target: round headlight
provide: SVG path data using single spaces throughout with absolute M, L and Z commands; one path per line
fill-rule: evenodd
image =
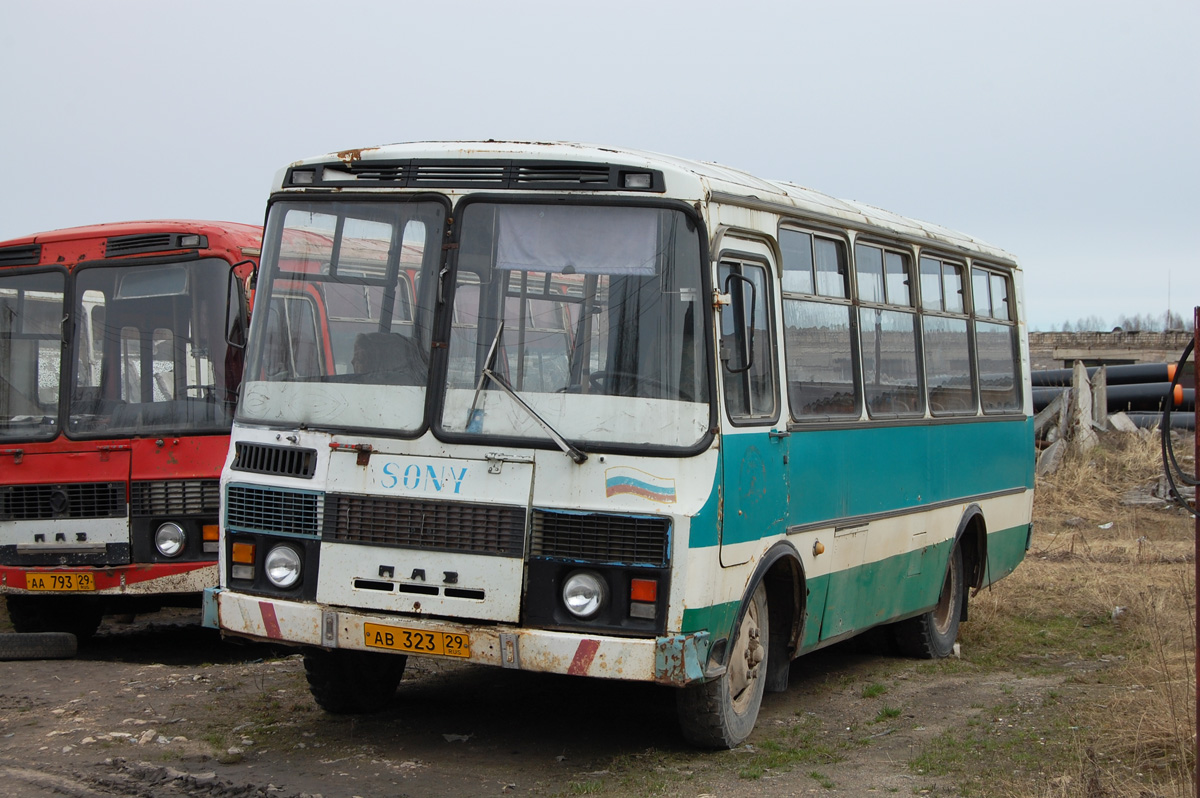
M 578 618 L 584 619 L 592 617 L 606 604 L 608 589 L 604 580 L 599 574 L 589 571 L 578 571 L 569 575 L 563 583 L 562 598 L 564 605 L 571 614 Z
M 176 557 L 184 550 L 186 542 L 186 535 L 184 531 L 178 524 L 171 522 L 161 524 L 155 534 L 155 545 L 159 553 L 166 557 Z
M 277 587 L 286 589 L 292 587 L 299 581 L 301 574 L 301 559 L 299 553 L 291 546 L 280 544 L 271 549 L 266 556 L 264 564 L 264 570 L 269 581 Z

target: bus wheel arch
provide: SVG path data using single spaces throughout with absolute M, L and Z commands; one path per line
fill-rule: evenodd
M 799 650 L 805 615 L 807 594 L 803 564 L 798 553 L 790 544 L 783 542 L 775 545 L 763 559 L 760 565 L 761 573 L 758 577 L 766 587 L 770 622 L 770 647 L 768 652 L 765 690 L 772 692 L 782 692 L 787 690 L 791 662 Z
M 972 593 L 981 589 L 985 583 L 987 559 L 987 537 L 986 524 L 982 510 L 977 503 L 968 507 L 960 521 L 956 535 L 955 544 L 962 554 L 965 589 L 960 620 L 964 621 L 968 620 L 968 600 Z
M 707 748 L 731 748 L 746 739 L 753 730 L 765 690 L 781 691 L 786 689 L 791 659 L 797 647 L 803 618 L 803 570 L 798 556 L 790 544 L 780 543 L 766 553 L 750 579 L 729 636 L 718 643 L 710 655 L 708 679 L 679 689 L 677 693 L 677 714 L 684 737 L 692 744 Z
M 986 530 L 982 512 L 977 505 L 972 505 L 964 512 L 951 546 L 937 603 L 932 609 L 919 615 L 899 621 L 890 625 L 893 642 L 900 651 L 909 656 L 926 659 L 934 659 L 949 656 L 953 651 L 961 621 L 967 620 L 968 588 L 981 586 L 986 562 Z

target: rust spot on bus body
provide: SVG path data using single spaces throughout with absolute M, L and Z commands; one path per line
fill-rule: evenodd
M 340 160 L 347 164 L 351 164 L 362 160 L 363 153 L 379 149 L 377 148 L 357 148 L 337 152 L 335 155 Z

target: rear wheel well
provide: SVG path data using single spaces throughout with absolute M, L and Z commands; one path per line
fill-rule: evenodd
M 982 512 L 977 506 L 973 506 L 961 522 L 956 544 L 962 552 L 966 589 L 962 606 L 961 620 L 967 620 L 970 590 L 979 590 L 983 585 L 986 573 L 987 553 L 987 539 L 986 526 Z

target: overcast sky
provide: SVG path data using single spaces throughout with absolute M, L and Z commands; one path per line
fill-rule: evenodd
M 354 147 L 413 140 L 494 138 L 569 140 L 651 150 L 724 164 L 962 230 L 1017 254 L 1026 270 L 1026 301 L 1031 329 L 1047 329 L 1084 317 L 1179 312 L 1189 321 L 1200 297 L 1197 225 L 1200 198 L 1200 1 L 823 2 L 418 2 L 70 2 L 6 0 L 0 6 L 0 239 L 74 225 L 130 219 L 177 217 L 261 222 L 271 179 L 279 167 L 301 157 Z

